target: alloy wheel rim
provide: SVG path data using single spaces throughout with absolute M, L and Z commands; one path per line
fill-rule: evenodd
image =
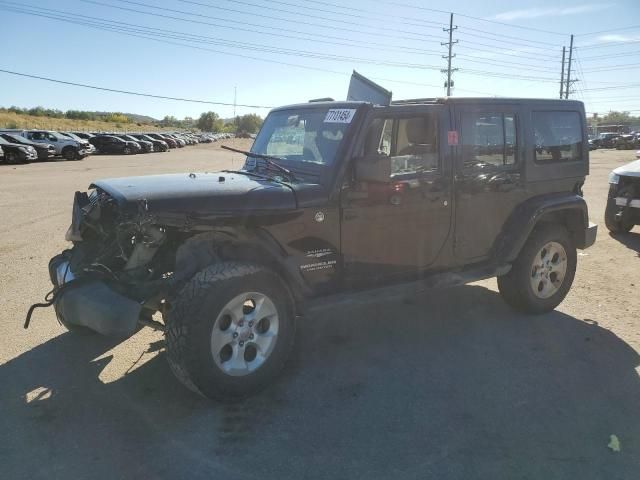
M 567 270 L 567 255 L 564 247 L 559 242 L 547 242 L 540 250 L 534 258 L 531 268 L 530 284 L 533 292 L 536 297 L 543 299 L 549 298 L 559 291 L 564 281 Z
M 246 292 L 235 297 L 222 308 L 214 324 L 211 335 L 211 352 L 217 367 L 229 376 L 242 376 L 250 374 L 262 366 L 273 352 L 277 340 L 279 327 L 279 316 L 275 305 L 271 299 L 265 295 L 257 292 Z

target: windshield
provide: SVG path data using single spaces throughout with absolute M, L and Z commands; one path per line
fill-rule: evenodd
M 82 141 L 82 138 L 81 138 L 76 135 L 72 133 L 68 133 L 69 132 L 61 134 L 64 135 L 75 140 Z
M 1 140 L 4 136 L 4 140 L 10 142 L 15 143 L 19 143 L 23 144 L 30 143 L 32 143 L 18 135 L 8 134 L 2 134 L 4 135 L 0 135 Z
M 275 111 L 268 115 L 256 139 L 251 151 L 255 153 L 277 157 L 287 160 L 322 165 L 332 165 L 353 118 L 357 109 L 328 109 L 308 108 L 309 109 Z

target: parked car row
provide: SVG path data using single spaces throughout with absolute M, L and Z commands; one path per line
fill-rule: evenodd
M 223 138 L 230 138 L 231 134 L 208 134 L 176 133 L 131 133 L 127 134 L 94 132 L 93 133 L 74 131 L 64 132 L 40 130 L 0 129 L 0 162 L 15 164 L 52 159 L 59 156 L 67 160 L 80 160 L 93 153 L 114 154 L 130 154 L 160 152 L 165 152 L 172 148 L 181 148 L 187 145 L 194 145 L 200 143 L 211 143 Z
M 623 133 L 617 132 L 603 132 L 589 139 L 589 146 L 591 150 L 599 148 L 615 148 L 619 150 L 623 150 L 640 148 L 640 132 Z

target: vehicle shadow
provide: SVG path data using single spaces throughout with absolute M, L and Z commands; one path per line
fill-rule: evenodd
M 640 255 L 640 233 L 633 232 L 618 234 L 610 234 L 612 238 L 626 246 L 628 248 L 635 251 Z
M 329 308 L 301 321 L 295 353 L 282 378 L 273 387 L 251 399 L 226 404 L 204 401 L 180 386 L 169 373 L 159 341 L 148 344 L 149 360 L 130 367 L 128 373 L 107 383 L 101 374 L 118 359 L 118 349 L 127 347 L 105 339 L 63 334 L 0 366 L 1 435 L 0 460 L 5 478 L 293 478 L 417 478 L 476 479 L 634 478 L 640 470 L 640 382 L 636 369 L 640 363 L 638 353 L 613 333 L 597 325 L 597 313 L 587 322 L 556 311 L 542 316 L 519 315 L 506 308 L 497 293 L 477 285 L 427 293 L 418 299 L 356 307 Z M 623 451 L 615 453 L 606 447 L 613 433 L 619 438 Z

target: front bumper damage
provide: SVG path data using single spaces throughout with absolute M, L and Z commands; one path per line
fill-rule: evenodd
M 70 269 L 68 255 L 64 253 L 51 258 L 49 265 L 49 272 L 55 291 L 59 292 L 53 299 L 54 308 L 59 322 L 72 328 L 73 326 L 84 327 L 106 336 L 121 337 L 128 337 L 135 333 L 142 311 L 142 305 L 111 288 L 103 279 L 89 277 L 75 278 Z

